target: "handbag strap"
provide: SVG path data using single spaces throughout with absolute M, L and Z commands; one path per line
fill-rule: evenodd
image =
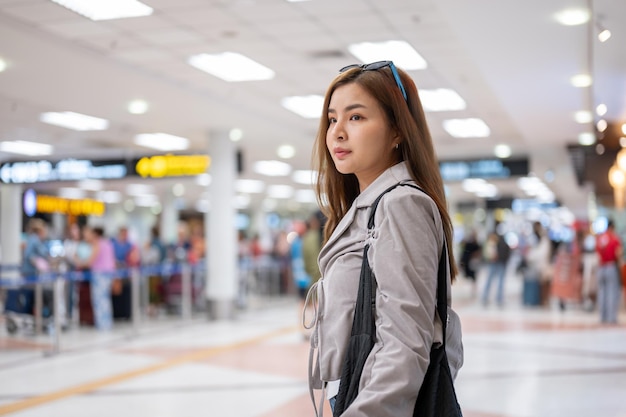
M 439 258 L 437 288 L 437 312 L 440 318 L 442 325 L 442 346 L 445 347 L 446 337 L 446 331 L 448 318 L 447 311 L 447 276 L 449 264 L 446 238 L 444 233 L 444 238 L 442 250 Z M 377 206 L 384 195 L 399 186 L 408 186 L 425 193 L 423 189 L 416 185 L 404 182 L 400 182 L 391 186 L 384 191 L 376 198 L 372 204 L 368 221 L 368 233 L 374 229 L 374 219 Z M 363 253 L 366 261 L 367 250 Z M 371 284 L 370 289 L 371 292 Z

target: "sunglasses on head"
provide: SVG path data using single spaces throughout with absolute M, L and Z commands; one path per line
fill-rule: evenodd
M 401 91 L 405 101 L 408 101 L 406 92 L 396 68 L 393 61 L 378 61 L 373 63 L 365 64 L 352 64 L 344 67 L 339 70 L 340 74 L 350 69 L 359 68 L 363 71 L 374 71 L 388 66 L 391 70 L 397 85 Z

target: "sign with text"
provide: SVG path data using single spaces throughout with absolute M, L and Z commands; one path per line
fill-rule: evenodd
M 138 160 L 135 165 L 135 172 L 142 177 L 160 178 L 178 176 L 191 176 L 206 173 L 210 165 L 210 157 L 207 155 L 156 155 L 158 156 L 144 157 Z
M 443 181 L 461 181 L 470 178 L 497 179 L 505 179 L 515 177 L 527 176 L 529 172 L 529 168 L 528 159 L 518 159 L 514 160 L 498 159 L 481 159 L 477 160 L 444 161 L 439 163 L 441 173 Z

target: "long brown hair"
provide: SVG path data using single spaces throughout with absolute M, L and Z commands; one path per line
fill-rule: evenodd
M 355 174 L 344 175 L 337 171 L 326 144 L 326 136 L 329 126 L 327 114 L 331 97 L 335 90 L 342 85 L 356 83 L 376 99 L 383 110 L 391 127 L 397 131 L 401 139 L 399 146 L 399 161 L 406 161 L 411 177 L 434 201 L 442 218 L 448 251 L 451 277 L 455 278 L 457 270 L 453 252 L 452 223 L 448 213 L 443 184 L 431 137 L 415 83 L 404 71 L 398 68 L 400 78 L 407 94 L 406 102 L 397 84 L 389 67 L 365 71 L 358 68 L 351 69 L 338 75 L 331 83 L 326 92 L 322 114 L 312 156 L 313 167 L 319 174 L 315 187 L 318 202 L 327 219 L 324 232 L 324 240 L 328 239 L 359 194 L 359 185 Z

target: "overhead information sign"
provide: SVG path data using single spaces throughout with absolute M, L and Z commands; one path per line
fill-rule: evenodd
M 136 173 L 143 177 L 161 178 L 165 177 L 182 176 L 191 176 L 206 173 L 210 165 L 210 157 L 207 155 L 159 155 L 155 156 L 142 158 L 136 163 L 135 168 Z
M 470 178 L 497 179 L 503 179 L 528 175 L 528 159 L 505 160 L 497 159 L 483 159 L 479 160 L 444 161 L 439 163 L 441 175 L 444 181 L 460 181 Z
M 128 169 L 124 161 L 94 161 L 83 159 L 64 159 L 57 162 L 47 161 L 11 162 L 0 165 L 0 181 L 4 183 L 27 184 L 56 181 L 73 181 L 89 179 L 94 179 L 103 180 L 124 178 L 127 174 Z
M 67 215 L 84 216 L 101 216 L 105 213 L 106 207 L 104 202 L 91 199 L 69 199 L 45 195 L 37 195 L 31 188 L 25 192 L 23 201 L 24 207 L 24 211 L 30 218 L 37 213 L 58 213 Z

